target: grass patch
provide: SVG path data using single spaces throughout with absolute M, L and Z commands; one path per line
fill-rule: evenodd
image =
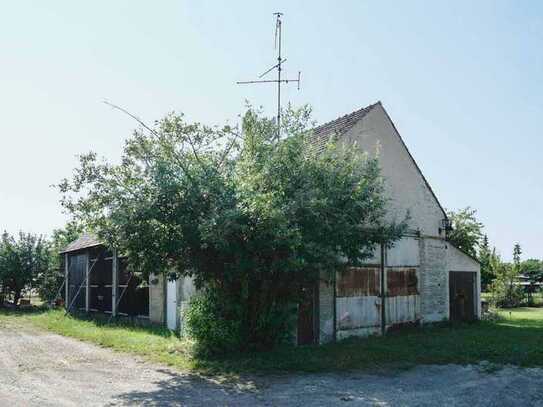
M 287 372 L 314 372 L 365 369 L 407 368 L 419 364 L 470 364 L 485 361 L 496 365 L 509 364 L 524 366 L 543 366 L 543 308 L 520 308 L 512 310 L 500 311 L 500 318 L 496 321 L 486 321 L 470 324 L 446 324 L 409 329 L 381 337 L 372 337 L 364 339 L 351 339 L 329 345 L 300 347 L 285 346 L 269 352 L 234 354 L 211 358 L 193 358 L 190 344 L 161 328 L 131 326 L 126 324 L 107 325 L 101 321 L 65 317 L 63 311 L 0 312 L 0 324 L 21 322 L 64 335 L 91 342 L 120 351 L 127 352 L 183 370 L 193 370 L 209 374 L 225 374 Z

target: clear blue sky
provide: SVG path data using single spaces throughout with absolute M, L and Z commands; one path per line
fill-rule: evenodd
M 136 124 L 128 118 L 100 103 L 104 97 L 123 106 L 150 122 L 173 110 L 185 112 L 189 119 L 211 123 L 236 122 L 246 99 L 273 112 L 275 89 L 269 86 L 239 87 L 233 82 L 252 78 L 273 63 L 273 11 L 284 11 L 284 51 L 288 59 L 285 72 L 293 74 L 302 69 L 302 90 L 286 89 L 284 100 L 312 104 L 317 122 L 327 121 L 381 99 L 443 205 L 454 210 L 469 205 L 477 209 L 492 242 L 507 259 L 516 240 L 524 247 L 524 257 L 543 257 L 543 183 L 541 154 L 543 150 L 543 3 L 538 1 L 412 1 L 406 2 L 242 1 L 48 1 L 19 0 L 2 3 L 0 21 L 0 229 L 48 233 L 66 220 L 58 203 L 59 194 L 49 186 L 69 174 L 76 163 L 75 154 L 93 150 L 110 159 L 118 158 L 124 141 Z

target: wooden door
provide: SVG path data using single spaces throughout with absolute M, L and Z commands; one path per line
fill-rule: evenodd
M 302 297 L 299 305 L 298 312 L 297 341 L 298 345 L 317 344 L 317 331 L 318 333 L 316 310 L 318 290 L 316 284 L 315 286 L 302 289 Z
M 472 272 L 453 272 L 451 271 L 449 276 L 450 306 L 450 321 L 472 321 L 476 319 L 476 306 L 475 302 L 476 280 L 476 273 Z

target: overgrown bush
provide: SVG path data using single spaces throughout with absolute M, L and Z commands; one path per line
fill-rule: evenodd
M 195 340 L 197 353 L 206 355 L 249 350 L 260 350 L 269 349 L 278 343 L 285 342 L 292 339 L 293 325 L 296 307 L 270 307 L 268 313 L 260 315 L 257 321 L 258 325 L 257 330 L 260 336 L 256 341 L 249 341 L 249 337 L 254 333 L 249 332 L 246 323 L 246 299 L 227 299 L 220 290 L 205 289 L 191 298 L 189 305 L 184 313 L 185 329 L 184 334 Z
M 240 351 L 243 343 L 242 310 L 239 306 L 227 303 L 224 298 L 220 298 L 219 293 L 211 290 L 205 290 L 191 298 L 190 303 L 183 316 L 185 323 L 185 334 L 197 342 L 197 352 L 206 354 L 215 353 L 222 353 L 232 351 Z

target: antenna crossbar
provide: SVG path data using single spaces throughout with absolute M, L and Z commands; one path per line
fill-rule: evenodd
M 265 83 L 276 83 L 280 82 L 281 83 L 298 82 L 300 80 L 298 79 L 283 79 L 279 80 L 264 80 L 244 81 L 239 81 L 235 83 L 238 84 L 246 84 Z

